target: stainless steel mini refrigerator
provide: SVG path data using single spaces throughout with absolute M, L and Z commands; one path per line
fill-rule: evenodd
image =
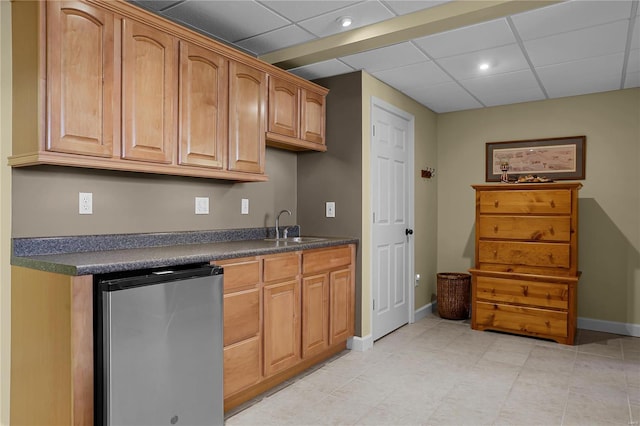
M 95 386 L 95 425 L 223 425 L 223 268 L 205 264 L 98 275 L 94 280 Z

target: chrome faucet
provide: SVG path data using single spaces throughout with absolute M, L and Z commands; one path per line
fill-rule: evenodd
M 285 210 L 280 211 L 276 217 L 275 222 L 276 239 L 280 239 L 279 222 L 280 215 L 284 213 L 289 213 L 287 214 L 291 215 L 291 211 L 285 209 Z

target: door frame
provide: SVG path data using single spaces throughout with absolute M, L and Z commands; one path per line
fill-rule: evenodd
M 408 206 L 407 218 L 408 226 L 413 229 L 415 222 L 415 184 L 414 180 L 415 160 L 415 116 L 375 96 L 371 96 L 370 105 L 370 151 L 369 164 L 371 177 L 369 187 L 370 203 L 369 207 L 371 226 L 370 244 L 369 248 L 370 253 L 374 253 L 375 245 L 373 216 L 374 208 L 374 185 L 373 173 L 375 169 L 374 165 L 377 151 L 374 142 L 373 130 L 375 109 L 380 108 L 388 111 L 408 121 L 409 125 L 408 150 L 408 164 L 406 177 Z M 408 304 L 407 321 L 410 324 L 415 322 L 415 274 L 414 255 L 416 234 L 414 229 L 414 234 L 408 239 L 406 268 Z M 369 261 L 370 285 L 369 310 L 370 316 L 371 334 L 373 338 L 374 322 L 374 316 L 373 303 L 374 293 L 373 289 L 374 261 Z

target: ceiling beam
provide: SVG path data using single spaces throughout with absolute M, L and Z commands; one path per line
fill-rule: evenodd
M 443 32 L 547 6 L 553 4 L 560 3 L 565 0 L 503 0 L 467 1 L 454 1 L 359 28 L 271 52 L 258 57 L 260 59 L 284 69 L 290 69 L 387 46 L 426 36 Z

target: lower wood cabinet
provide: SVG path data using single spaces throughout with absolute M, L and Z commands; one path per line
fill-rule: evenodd
M 346 341 L 354 332 L 355 276 L 355 245 L 350 245 L 214 262 L 224 268 L 225 295 L 224 300 L 224 355 L 224 382 L 225 410 L 231 409 L 346 348 Z

